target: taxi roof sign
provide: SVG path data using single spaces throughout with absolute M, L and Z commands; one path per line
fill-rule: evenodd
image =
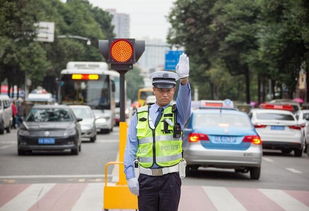
M 293 106 L 289 104 L 278 104 L 266 103 L 262 103 L 260 106 L 260 108 L 265 109 L 283 110 L 292 111 L 294 110 Z
M 218 108 L 231 109 L 235 109 L 234 107 L 234 103 L 230 99 L 227 99 L 223 100 L 201 100 L 200 103 L 200 108 Z

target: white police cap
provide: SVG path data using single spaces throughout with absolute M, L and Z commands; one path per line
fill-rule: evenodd
M 153 86 L 159 88 L 171 88 L 176 86 L 176 81 L 178 80 L 178 76 L 175 72 L 169 71 L 156 71 L 151 74 L 152 82 Z

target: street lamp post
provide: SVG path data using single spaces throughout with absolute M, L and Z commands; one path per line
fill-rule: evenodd
M 88 41 L 86 43 L 87 45 L 91 45 L 91 40 L 89 38 L 76 35 L 59 35 L 56 37 L 61 39 L 62 38 L 67 38 L 76 39 Z

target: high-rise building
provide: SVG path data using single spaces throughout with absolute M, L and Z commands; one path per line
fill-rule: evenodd
M 130 36 L 130 18 L 129 14 L 123 13 L 117 13 L 115 9 L 108 9 L 107 11 L 113 16 L 112 23 L 112 24 L 114 27 L 114 32 L 116 36 L 115 38 L 129 38 Z
M 165 54 L 169 49 L 169 48 L 168 44 L 163 41 L 159 39 L 149 39 L 145 38 L 145 50 L 143 54 L 139 60 L 138 63 L 143 69 L 146 69 L 150 71 L 159 68 L 164 68 L 165 58 Z
M 141 73 L 144 78 L 144 82 L 145 86 L 151 86 L 150 74 L 155 71 L 160 70 L 164 70 L 165 58 L 165 53 L 169 50 L 169 46 L 162 40 L 158 39 L 154 39 L 144 38 L 145 42 L 145 50 L 138 62 L 139 67 L 143 70 L 142 71 Z

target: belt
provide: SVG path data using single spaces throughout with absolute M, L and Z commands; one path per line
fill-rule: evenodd
M 179 164 L 177 164 L 177 165 L 169 167 L 160 168 L 156 169 L 145 168 L 141 166 L 139 166 L 139 173 L 142 174 L 148 175 L 151 176 L 160 176 L 170 173 L 179 172 Z

